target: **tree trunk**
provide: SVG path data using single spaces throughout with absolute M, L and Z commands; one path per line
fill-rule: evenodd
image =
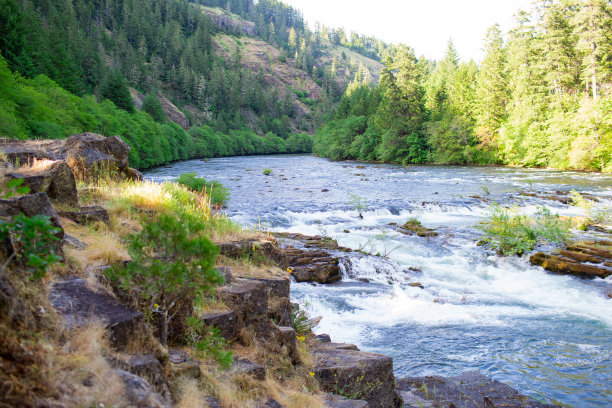
M 167 310 L 163 309 L 165 310 L 161 313 L 161 326 L 160 341 L 162 346 L 165 347 L 167 342 L 168 330 L 168 315 Z

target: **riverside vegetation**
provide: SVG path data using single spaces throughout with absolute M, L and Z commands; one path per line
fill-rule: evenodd
M 224 310 L 230 303 L 220 295 L 220 286 L 227 279 L 252 276 L 260 278 L 283 273 L 264 257 L 261 268 L 241 259 L 231 261 L 219 255 L 218 243 L 265 237 L 262 233 L 243 229 L 212 209 L 210 197 L 203 191 L 193 191 L 177 183 L 157 183 L 123 180 L 116 171 L 105 177 L 104 171 L 95 170 L 94 174 L 76 183 L 81 211 L 60 198 L 52 203 L 63 214 L 59 219 L 52 207 L 45 207 L 39 196 L 20 186 L 24 180 L 5 182 L 4 196 L 13 196 L 2 200 L 3 217 L 13 204 L 36 196 L 32 211 L 43 211 L 52 215 L 17 216 L 4 218 L 0 225 L 3 247 L 3 266 L 0 270 L 2 293 L 0 300 L 0 335 L 3 345 L 0 380 L 4 391 L 1 400 L 10 406 L 32 406 L 53 402 L 71 406 L 161 406 L 193 407 L 216 403 L 234 407 L 255 407 L 273 397 L 286 407 L 324 407 L 324 397 L 312 375 L 310 345 L 313 336 L 304 313 L 295 311 L 293 320 L 300 335 L 290 360 L 277 343 L 263 339 L 273 333 L 244 331 L 224 340 L 216 327 L 204 323 L 207 311 Z M 80 280 L 88 300 L 84 320 L 69 323 L 71 312 L 61 318 L 59 290 Z M 117 337 L 121 329 L 108 327 L 104 313 L 118 313 L 118 303 L 113 297 L 141 312 L 130 317 L 144 316 L 144 326 L 129 333 L 127 338 Z M 268 374 L 266 381 L 256 381 L 236 368 L 235 357 L 244 364 L 244 357 L 265 363 Z M 89 210 L 100 203 L 108 213 L 107 220 L 75 221 L 66 214 Z M 143 372 L 126 362 L 125 352 L 142 359 L 153 354 L 155 363 Z M 137 395 L 123 377 L 139 382 L 117 366 L 134 371 L 148 378 Z M 222 276 L 214 265 L 231 262 L 235 277 Z M 172 353 L 184 353 L 190 361 L 186 368 L 174 362 Z M 99 299 L 107 299 L 109 309 L 99 309 Z M 75 300 L 70 309 L 78 313 L 79 303 Z M 160 360 L 167 371 L 155 371 Z M 5 163 L 5 173 L 13 170 L 11 164 Z
M 61 138 L 77 132 L 92 131 L 107 135 L 120 134 L 132 146 L 131 161 L 136 168 L 147 168 L 177 160 L 197 157 L 313 151 L 313 142 L 307 133 L 315 131 L 314 152 L 335 159 L 375 160 L 394 163 L 501 164 L 608 171 L 611 158 L 611 70 L 609 62 L 612 13 L 609 3 L 602 0 L 538 1 L 532 10 L 518 12 L 515 27 L 504 42 L 499 25 L 492 26 L 484 41 L 485 56 L 481 64 L 461 61 L 451 42 L 441 62 L 418 58 L 408 45 L 388 45 L 377 39 L 318 25 L 311 31 L 298 10 L 276 1 L 202 1 L 138 0 L 109 4 L 2 0 L 0 50 L 7 64 L 0 63 L 2 74 L 2 135 L 13 138 Z

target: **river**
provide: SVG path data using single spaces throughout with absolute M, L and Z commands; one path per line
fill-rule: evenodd
M 490 201 L 513 206 L 532 214 L 543 204 L 560 215 L 583 215 L 583 209 L 533 197 L 518 195 L 518 191 L 549 192 L 573 190 L 610 198 L 601 202 L 612 204 L 612 175 L 498 167 L 400 166 L 331 161 L 309 155 L 238 157 L 187 161 L 148 171 L 144 177 L 158 181 L 171 180 L 182 173 L 196 172 L 198 176 L 218 180 L 230 189 L 231 198 L 225 213 L 237 222 L 257 228 L 331 236 L 344 246 L 378 253 L 387 257 L 362 257 L 345 270 L 342 282 L 331 285 L 292 284 L 292 298 L 313 316 L 324 316 L 315 332 L 329 333 L 334 341 L 355 343 L 363 350 L 392 355 L 396 376 L 455 375 L 472 368 L 542 401 L 580 407 L 612 407 L 612 300 L 605 295 L 612 285 L 612 278 L 589 280 L 551 274 L 529 264 L 527 257 L 500 257 L 476 244 L 481 231 L 476 227 L 487 216 Z M 437 229 L 438 237 L 425 238 L 400 234 L 389 223 L 401 224 L 416 216 L 424 226 Z M 273 170 L 269 176 L 263 174 L 264 168 Z M 408 284 L 418 282 L 424 289 Z M 487 202 L 472 196 L 485 197 Z

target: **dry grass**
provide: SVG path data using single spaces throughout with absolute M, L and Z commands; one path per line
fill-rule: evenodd
M 181 378 L 179 388 L 180 396 L 176 405 L 176 408 L 205 408 L 209 406 L 204 402 L 205 394 L 198 388 L 198 383 L 195 379 Z
M 61 349 L 61 354 L 48 356 L 48 372 L 55 381 L 61 392 L 57 402 L 69 406 L 93 406 L 101 403 L 120 406 L 125 404 L 122 381 L 112 369 L 104 356 L 105 351 L 108 347 L 105 325 L 99 322 L 91 321 L 88 326 L 76 329 L 66 335 L 68 340 Z
M 234 277 L 245 278 L 258 278 L 267 279 L 289 278 L 290 275 L 288 271 L 283 270 L 276 266 L 260 266 L 243 260 L 224 257 L 220 256 L 217 262 L 218 266 L 226 266 L 230 268 Z

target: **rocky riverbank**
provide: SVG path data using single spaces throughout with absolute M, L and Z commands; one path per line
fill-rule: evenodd
M 24 264 L 6 262 L 22 245 L 8 236 L 3 245 L 4 266 L 0 273 L 0 338 L 7 346 L 0 358 L 0 386 L 8 391 L 0 400 L 10 406 L 65 406 L 92 405 L 148 407 L 221 407 L 260 408 L 326 407 L 349 408 L 378 407 L 549 407 L 522 395 L 506 385 L 471 372 L 454 378 L 430 377 L 395 379 L 391 357 L 359 350 L 355 345 L 332 342 L 328 335 L 315 336 L 311 330 L 318 320 L 308 319 L 290 299 L 291 281 L 331 284 L 339 281 L 350 267 L 351 258 L 366 256 L 325 237 L 294 234 L 264 234 L 232 230 L 224 235 L 211 229 L 220 252 L 216 267 L 224 281 L 204 303 L 191 299 L 182 305 L 176 316 L 194 318 L 205 328 L 218 331 L 235 357 L 225 371 L 211 358 L 200 353 L 189 340 L 195 334 L 177 317 L 170 324 L 168 346 L 161 346 L 154 308 L 141 308 L 142 301 L 109 280 L 105 271 L 131 262 L 125 247 L 125 237 L 140 230 L 139 221 L 167 210 L 161 186 L 139 182 L 139 174 L 128 167 L 129 148 L 119 139 L 88 134 L 76 135 L 64 142 L 49 141 L 0 143 L 7 159 L 4 183 L 21 178 L 31 193 L 0 200 L 0 216 L 6 221 L 20 213 L 28 216 L 45 215 L 57 229 L 57 253 L 63 257 L 63 264 L 50 269 L 43 281 L 24 278 Z M 115 186 L 116 180 L 94 181 L 108 171 L 130 181 Z M 424 236 L 432 236 L 434 232 L 413 224 L 401 228 Z M 199 204 L 196 194 L 188 199 Z

